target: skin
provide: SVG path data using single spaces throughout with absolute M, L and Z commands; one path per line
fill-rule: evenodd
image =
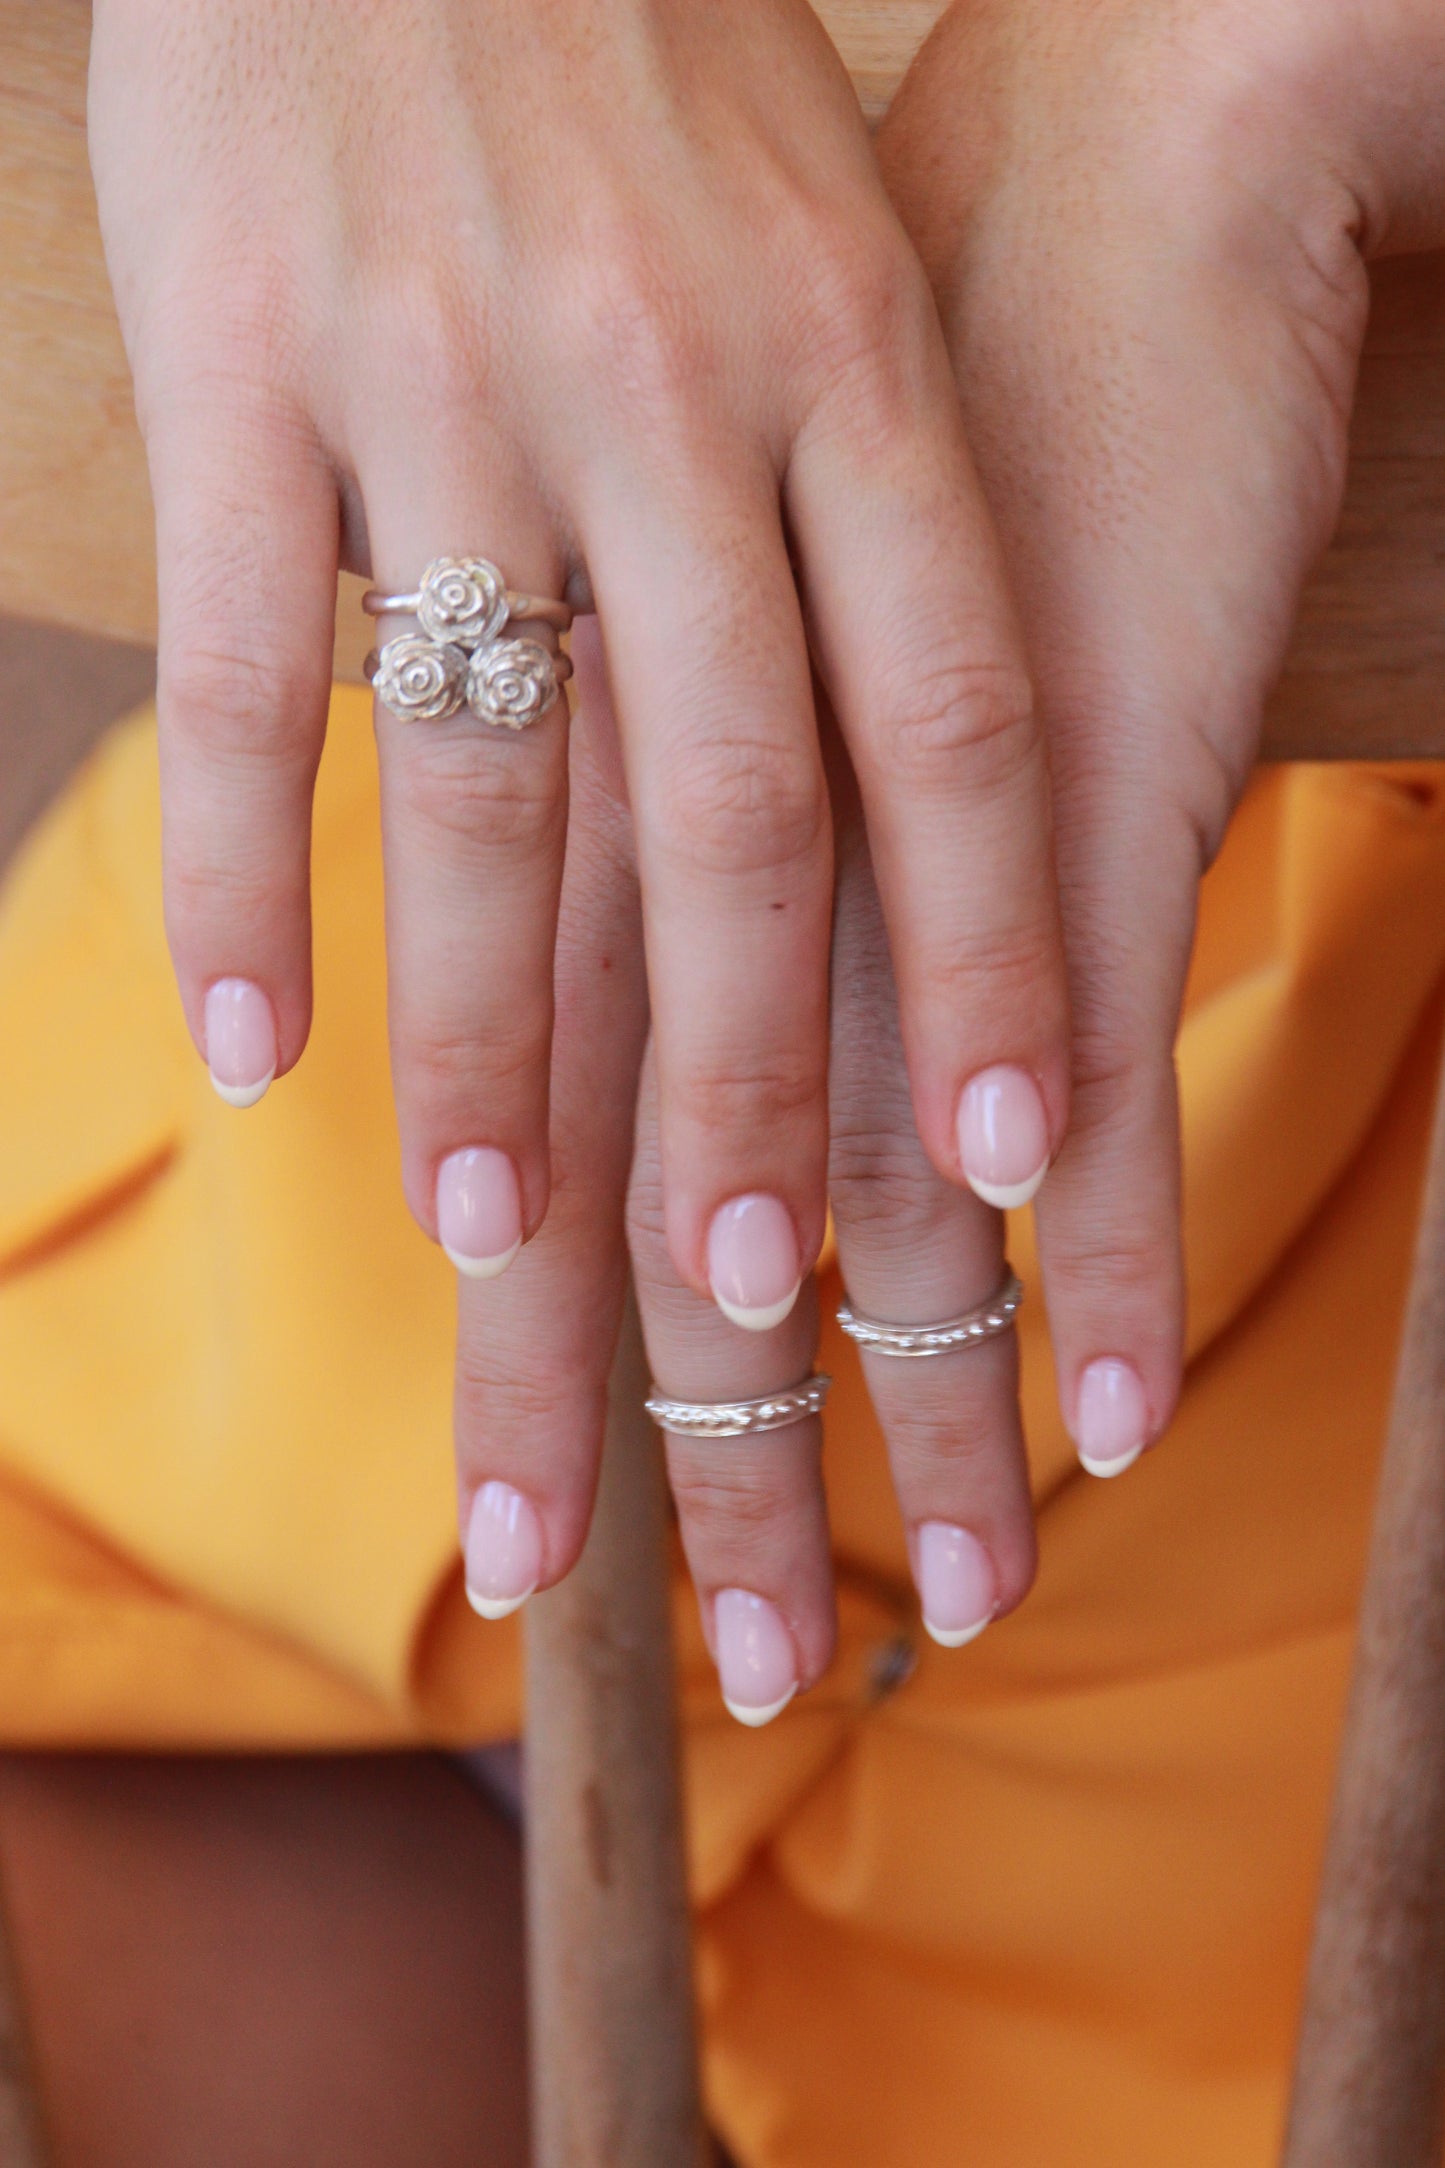
M 1177 1106 L 1172 1056 L 1200 881 L 1255 759 L 1264 699 L 1279 670 L 1301 587 L 1337 517 L 1371 256 L 1445 242 L 1445 34 L 1433 9 L 1153 0 L 976 0 L 951 10 L 921 54 L 878 139 L 880 165 L 937 292 L 967 425 L 1018 594 L 1052 762 L 1055 831 L 1075 1027 L 1073 1124 L 1037 1207 L 1063 1410 L 1077 1435 L 1081 1378 L 1101 1358 L 1126 1363 L 1142 1383 L 1149 1444 L 1165 1428 L 1179 1392 L 1183 1333 Z M 839 815 L 830 1181 L 844 1274 L 859 1304 L 895 1318 L 943 1317 L 988 1293 L 1000 1258 L 998 1220 L 941 1181 L 908 1118 L 900 1022 L 864 836 L 845 804 Z M 538 1498 L 547 1530 L 545 1580 L 564 1572 L 584 1527 L 597 1427 L 580 1443 L 584 1394 L 596 1409 L 611 1339 L 567 1344 L 567 1384 L 554 1386 L 555 1296 L 570 1308 L 618 1264 L 600 1213 L 558 1225 L 507 1287 L 462 1290 L 458 1450 L 464 1488 L 500 1472 Z M 971 1529 L 991 1552 L 1001 1612 L 1027 1592 L 1033 1545 L 1010 1346 L 1005 1342 L 920 1364 L 868 1363 L 912 1549 L 927 1518 Z M 789 1630 L 803 1687 L 819 1676 L 833 1645 L 818 1425 L 801 1424 L 748 1451 L 668 1447 L 684 1538 L 710 1631 L 718 1592 L 738 1586 L 772 1601 Z M 745 1351 L 672 1270 L 663 1239 L 653 1092 L 645 1077 L 630 1217 L 633 1260 L 654 1371 L 666 1391 L 684 1399 L 769 1391 L 811 1367 L 813 1322 L 800 1314 Z M 595 1107 L 605 1049 L 587 1034 L 584 1003 L 558 1038 L 558 1070 L 588 1075 Z M 509 1376 L 532 1380 L 525 1440 L 493 1386 L 503 1346 Z M 595 899 L 563 964 L 586 980 L 588 947 L 607 946 Z M 583 671 L 580 692 L 595 725 L 606 695 Z M 582 1127 L 557 1141 L 559 1158 L 582 1147 Z
M 1438 28 L 1425 1 L 1297 0 L 978 0 L 943 19 L 869 156 L 847 89 L 810 15 L 779 6 L 624 15 L 602 41 L 564 4 L 503 10 L 517 59 L 568 90 L 555 142 L 487 92 L 480 16 L 458 4 L 349 13 L 291 0 L 266 13 L 105 0 L 97 15 L 92 124 L 103 219 L 156 479 L 163 600 L 161 695 L 171 937 L 192 1022 L 209 979 L 240 972 L 274 991 L 286 1064 L 306 1028 L 305 851 L 336 555 L 394 584 L 483 507 L 514 579 L 596 603 L 606 647 L 577 647 L 583 718 L 569 752 L 559 716 L 511 744 L 379 718 L 398 1091 L 408 1196 L 428 1228 L 438 1159 L 464 1144 L 501 1143 L 522 1170 L 530 1244 L 503 1283 L 462 1288 L 457 1417 L 461 1507 L 491 1478 L 523 1491 L 541 1517 L 543 1586 L 568 1569 L 585 1533 L 622 1271 L 623 1192 L 643 1079 L 629 1230 L 656 1379 L 679 1398 L 735 1396 L 790 1386 L 811 1364 L 810 1293 L 775 1331 L 743 1337 L 709 1303 L 704 1235 L 715 1206 L 743 1188 L 784 1197 L 808 1260 L 820 1238 L 827 1144 L 842 1259 L 857 1300 L 890 1318 L 943 1317 L 988 1295 L 999 1271 L 999 1224 L 961 1185 L 951 1123 L 960 1083 L 985 1058 L 1014 1057 L 1044 1084 L 1056 1150 L 1072 1080 L 1076 1113 L 1038 1205 L 1063 1411 L 1081 1442 L 1084 1379 L 1101 1362 L 1136 1380 L 1142 1446 L 1162 1433 L 1179 1392 L 1183 1313 L 1173 1041 L 1199 881 L 1249 770 L 1302 581 L 1337 515 L 1370 252 L 1427 245 L 1439 231 Z M 1003 1611 L 1026 1592 L 1034 1558 L 1008 1344 L 915 1366 L 870 1361 L 911 1544 L 928 1518 L 980 1537 Z M 709 1631 L 718 1592 L 739 1587 L 775 1605 L 806 1686 L 826 1664 L 833 1631 L 816 1423 L 722 1455 L 673 1440 L 672 1481 Z M 812 652 L 838 723 L 817 734 L 779 514 L 786 510 Z M 1075 1032 L 1065 1075 L 1049 851 L 1058 866 Z M 987 513 L 1002 537 L 1023 623 L 1018 632 Z M 1035 713 L 1052 768 L 1052 840 Z
M 948 1179 L 963 1180 L 954 1116 L 968 1078 L 1002 1061 L 1035 1080 L 1054 1147 L 1067 1124 L 1067 1033 L 1043 750 L 995 539 L 977 488 L 928 285 L 886 199 L 847 77 L 805 0 L 683 1 L 499 0 L 277 0 L 176 9 L 171 0 L 101 0 L 95 12 L 89 123 L 102 226 L 146 438 L 157 510 L 167 920 L 182 996 L 199 1047 L 208 987 L 238 977 L 262 989 L 275 1017 L 281 1073 L 300 1057 L 310 1018 L 307 860 L 311 788 L 323 735 L 337 562 L 406 588 L 440 549 L 495 557 L 514 586 L 595 605 L 602 618 L 638 847 L 669 1253 L 685 1284 L 707 1295 L 707 1229 L 729 1198 L 758 1192 L 782 1201 L 805 1274 L 824 1232 L 831 834 L 809 659 L 829 686 L 868 805 L 891 933 L 905 959 L 909 1049 L 926 1142 Z M 528 1236 L 547 1208 L 553 951 L 567 826 L 567 732 L 561 707 L 523 735 L 484 733 L 467 716 L 419 727 L 378 708 L 396 1083 L 408 1201 L 433 1235 L 438 1166 L 453 1150 L 499 1148 L 517 1168 Z

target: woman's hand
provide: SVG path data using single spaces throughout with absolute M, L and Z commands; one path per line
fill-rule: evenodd
M 370 3 L 96 0 L 90 123 L 102 221 L 151 462 L 159 535 L 161 714 L 168 926 L 191 1030 L 227 1094 L 246 1101 L 299 1058 L 309 1022 L 308 813 L 324 718 L 337 557 L 397 591 L 445 552 L 494 558 L 515 589 L 595 603 L 605 628 L 641 868 L 668 1247 L 687 1285 L 754 1329 L 786 1310 L 816 1257 L 824 1222 L 831 835 L 802 614 L 860 778 L 901 986 L 913 1080 L 928 1148 L 945 1175 L 1003 1196 L 1034 1187 L 1065 1129 L 1068 1058 L 1041 748 L 994 541 L 973 478 L 931 295 L 882 191 L 848 80 L 804 1 L 374 0 Z M 566 827 L 567 733 L 562 706 L 521 734 L 377 712 L 387 859 L 393 1043 L 407 1193 L 415 1215 L 474 1274 L 501 1270 L 547 1206 L 552 962 Z
M 1428 0 L 960 0 L 925 47 L 880 133 L 879 163 L 939 297 L 971 441 L 1006 548 L 1049 744 L 1076 1051 L 1071 1132 L 1038 1202 L 1039 1231 L 1065 1416 L 1086 1462 L 1100 1474 L 1123 1469 L 1166 1424 L 1179 1388 L 1183 1318 L 1176 1093 L 1172 1057 L 1199 884 L 1256 755 L 1263 702 L 1282 663 L 1302 584 L 1338 517 L 1357 360 L 1367 313 L 1366 256 L 1445 241 L 1445 16 Z
M 1039 1203 L 1065 1409 L 1089 1466 L 1116 1473 L 1163 1427 L 1177 1393 L 1181 1328 L 1173 1042 L 1200 873 L 1255 756 L 1261 705 L 1285 649 L 1300 583 L 1335 519 L 1366 293 L 1361 249 L 1445 241 L 1439 34 L 1423 12 L 1372 42 L 1349 5 L 1242 10 L 1231 0 L 1182 12 L 1161 0 L 1074 9 L 1068 0 L 984 0 L 954 13 L 922 56 L 883 135 L 886 170 L 937 282 L 988 489 L 1013 551 L 1053 749 L 1070 963 L 1079 1021 L 1077 1125 Z M 473 1599 L 499 1610 L 564 1572 L 582 1538 L 622 1269 L 615 1202 L 577 1195 L 504 1288 L 464 1290 L 458 1442 Z M 920 1150 L 908 1109 L 884 939 L 859 831 L 840 821 L 832 1178 L 844 1272 L 860 1305 L 897 1320 L 940 1318 L 988 1293 L 1000 1259 L 997 1221 L 939 1181 Z M 1033 1550 L 1008 1340 L 924 1363 L 870 1362 L 926 1616 L 941 1638 L 960 1640 L 1027 1590 Z M 752 1452 L 672 1441 L 673 1478 L 708 1629 L 730 1701 L 755 1717 L 818 1675 L 832 1631 L 815 1424 L 800 1424 Z M 631 1215 L 637 1276 L 659 1383 L 682 1399 L 740 1395 L 795 1384 L 813 1359 L 812 1319 L 801 1312 L 747 1349 L 672 1274 L 662 1239 L 646 1095 Z M 580 1132 L 606 1130 L 617 1169 L 631 1142 L 615 1100 L 626 1079 L 600 1059 L 601 955 L 627 922 L 626 819 L 614 808 L 615 889 L 580 912 L 558 1076 L 592 1080 L 568 1096 Z M 583 719 L 604 717 L 605 694 L 583 667 Z M 629 1009 L 635 1062 L 644 1026 L 640 983 Z M 604 1164 L 594 1136 L 577 1163 Z
M 553 1101 L 554 1203 L 546 1224 L 503 1282 L 461 1285 L 457 1411 L 459 1493 L 470 1599 L 486 1616 L 501 1616 L 567 1572 L 585 1539 L 626 1267 L 621 1204 L 627 1183 L 632 1261 L 652 1369 L 661 1392 L 685 1400 L 737 1399 L 793 1388 L 812 1370 L 818 1318 L 811 1288 L 787 1318 L 747 1340 L 679 1278 L 664 1240 L 655 1066 L 644 1055 L 647 993 L 638 961 L 636 876 L 611 712 L 595 626 L 583 620 L 575 636 L 579 709 L 572 740 L 573 811 L 562 905 Z M 1002 1278 L 1002 1225 L 998 1213 L 943 1179 L 924 1154 L 912 1117 L 888 948 L 852 779 L 841 759 L 832 760 L 839 840 L 833 1012 L 831 1192 L 841 1260 L 859 1306 L 889 1319 L 944 1320 L 988 1300 Z M 833 1644 L 832 1576 L 819 1461 L 821 1425 L 813 1417 L 752 1440 L 668 1437 L 668 1462 L 684 1542 L 728 1703 L 744 1722 L 763 1722 L 825 1669 Z M 926 1621 L 938 1640 L 958 1646 L 1024 1597 L 1034 1570 L 1034 1537 L 1017 1402 L 1017 1354 L 1012 1333 L 920 1362 L 864 1357 L 884 1428 Z

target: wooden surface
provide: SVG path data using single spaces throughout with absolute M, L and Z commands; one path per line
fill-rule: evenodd
M 662 1454 L 659 1436 L 643 1412 L 648 1376 L 635 1309 L 630 1301 L 611 1382 L 604 1469 L 589 1539 L 581 1562 L 561 1585 L 532 1600 L 525 1615 L 528 1945 L 533 2075 L 533 2142 L 536 2168 L 702 2168 L 706 2155 L 699 2094 L 681 1822 Z
M 145 461 L 130 409 L 127 372 L 105 278 L 84 151 L 84 66 L 89 9 L 79 0 L 0 0 L 0 413 L 0 603 L 11 612 L 146 643 L 154 641 L 155 599 Z M 1307 594 L 1293 653 L 1269 717 L 1266 751 L 1276 757 L 1445 751 L 1445 257 L 1382 266 L 1361 385 L 1347 504 L 1338 539 Z M 820 9 L 872 113 L 880 112 L 940 8 L 936 0 L 831 0 Z M 357 607 L 359 582 L 343 581 L 337 644 L 338 673 L 356 679 L 370 635 Z
M 1445 1094 L 1439 1095 L 1412 1289 L 1381 1482 L 1307 1993 L 1284 2168 L 1439 2168 L 1445 2143 L 1445 1615 Z

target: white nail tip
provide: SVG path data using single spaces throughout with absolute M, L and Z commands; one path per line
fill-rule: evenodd
M 502 1619 L 516 1612 L 528 1601 L 535 1589 L 535 1585 L 516 1597 L 502 1598 L 490 1598 L 480 1595 L 468 1585 L 466 1589 L 467 1602 L 480 1617 L 493 1621 Z
M 989 1183 L 966 1174 L 966 1178 L 971 1189 L 982 1201 L 999 1210 L 1008 1211 L 1020 1209 L 1034 1198 L 1041 1186 L 1048 1170 L 1046 1161 L 1024 1182 L 1009 1185 Z
M 789 1316 L 795 1304 L 802 1284 L 800 1279 L 780 1302 L 760 1307 L 744 1307 L 731 1302 L 714 1290 L 713 1298 L 717 1306 L 728 1320 L 742 1329 L 760 1333 L 773 1329 Z
M 978 1638 L 993 1621 L 994 1612 L 970 1625 L 959 1628 L 947 1629 L 936 1625 L 924 1615 L 923 1624 L 930 1637 L 940 1646 L 951 1649 L 965 1646 Z
M 1080 1450 L 1079 1460 L 1086 1472 L 1100 1479 L 1110 1479 L 1123 1473 L 1139 1459 L 1144 1449 L 1142 1444 L 1126 1454 L 1105 1460 L 1095 1459 Z
M 471 1279 L 482 1280 L 496 1277 L 505 1271 L 517 1255 L 522 1245 L 520 1236 L 506 1251 L 491 1257 L 481 1258 L 466 1255 L 444 1244 L 445 1253 L 459 1273 Z
M 213 1072 L 209 1072 L 211 1084 L 219 1097 L 233 1108 L 245 1109 L 255 1105 L 264 1096 L 275 1076 L 274 1065 L 260 1081 L 247 1085 L 233 1085 L 222 1082 Z
M 750 1728 L 759 1728 L 773 1721 L 789 1704 L 798 1690 L 794 1685 L 779 1699 L 768 1705 L 743 1705 L 723 1696 L 724 1703 L 729 1712 L 738 1722 Z

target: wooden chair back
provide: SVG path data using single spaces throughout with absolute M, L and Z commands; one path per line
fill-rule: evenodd
M 666 1604 L 659 1457 L 640 1409 L 643 1363 L 633 1320 L 618 1355 L 600 1514 L 582 1567 L 564 1587 L 533 1603 L 528 1628 L 531 1954 L 539 2168 L 695 2168 L 705 2155 L 693 2031 Z M 1439 2168 L 1445 2035 L 1445 1116 L 1438 1126 L 1366 1595 L 1286 2153 L 1287 2168 Z M 146 646 L 155 638 L 154 560 L 145 466 L 99 243 L 84 144 L 86 0 L 0 0 L 0 595 L 15 616 Z M 1343 520 L 1306 594 L 1284 676 L 1267 714 L 1268 759 L 1445 757 L 1445 258 L 1387 264 L 1376 273 Z M 827 0 L 820 9 L 871 115 L 879 115 L 942 7 L 941 0 Z M 24 2081 L 23 2031 L 0 1964 L 0 2157 L 17 2168 L 41 2168 L 41 2142 Z M 338 594 L 335 669 L 355 680 L 370 636 L 351 580 Z

